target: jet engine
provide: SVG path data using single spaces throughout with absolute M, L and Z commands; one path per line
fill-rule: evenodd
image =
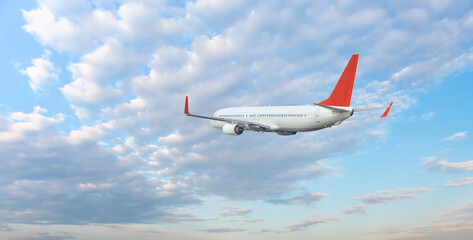
M 222 130 L 224 134 L 231 135 L 238 135 L 242 134 L 244 130 L 243 127 L 239 126 L 235 124 L 231 124 L 227 123 L 223 125 Z

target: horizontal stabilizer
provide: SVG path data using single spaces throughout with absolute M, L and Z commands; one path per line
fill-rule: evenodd
M 381 106 L 379 107 L 375 107 L 361 108 L 355 107 L 354 110 L 355 112 L 359 112 L 368 111 L 382 109 L 386 109 L 386 106 Z

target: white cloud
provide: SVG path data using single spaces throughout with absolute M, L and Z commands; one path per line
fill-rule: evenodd
M 422 114 L 419 119 L 422 120 L 430 120 L 435 114 L 435 112 L 427 112 L 429 113 Z
M 359 28 L 367 27 L 379 24 L 379 22 L 384 20 L 385 19 L 386 19 L 384 10 L 380 9 L 367 9 L 355 13 L 350 16 L 347 23 L 348 27 Z
M 240 228 L 209 228 L 200 230 L 208 233 L 223 233 L 240 232 L 244 232 L 248 229 Z
M 81 126 L 79 129 L 73 130 L 69 133 L 69 137 L 68 140 L 72 143 L 80 143 L 84 141 L 94 141 L 94 140 L 103 138 L 107 133 L 106 131 L 109 126 L 105 124 L 99 124 L 95 126 Z
M 84 0 L 71 0 L 66 3 L 66 2 L 59 0 L 38 0 L 38 4 L 49 9 L 53 12 L 58 14 L 73 15 L 77 13 L 78 12 L 90 10 L 90 6 L 88 1 Z
M 456 56 L 448 56 L 442 55 L 436 56 L 431 59 L 426 60 L 417 62 L 409 66 L 405 67 L 391 76 L 392 80 L 396 82 L 396 81 L 405 82 L 409 84 L 414 88 L 418 88 L 428 84 L 435 83 L 441 80 L 442 77 L 449 73 L 465 67 L 469 65 L 473 62 L 473 56 L 472 49 L 470 49 L 466 52 Z
M 47 117 L 41 114 L 47 111 L 46 110 L 37 105 L 34 109 L 33 113 L 14 112 L 7 118 L 0 116 L 1 121 L 3 122 L 3 126 L 0 130 L 0 142 L 8 143 L 14 141 L 22 139 L 27 138 L 29 134 L 34 134 L 44 129 L 50 128 L 53 124 L 63 122 L 64 120 L 64 114 L 58 114 L 54 117 Z
M 469 161 L 461 162 L 449 162 L 445 160 L 441 157 L 437 157 L 431 156 L 433 157 L 426 157 L 424 158 L 424 162 L 422 164 L 427 171 L 434 171 L 451 173 L 469 171 L 473 170 L 473 160 Z
M 79 183 L 78 187 L 77 187 L 79 191 L 89 192 L 90 191 L 103 191 L 111 188 L 115 186 L 117 184 L 113 183 L 101 183 L 97 184 L 91 183 Z
M 125 115 L 132 115 L 146 109 L 147 105 L 148 104 L 146 100 L 142 98 L 134 98 L 136 99 L 131 99 L 128 103 L 124 103 L 118 104 L 112 109 L 111 108 L 107 108 L 103 109 L 101 114 L 105 115 L 112 118 L 115 117 L 119 117 Z
M 346 214 L 354 214 L 356 213 L 365 214 L 367 210 L 366 207 L 362 206 L 353 206 L 348 208 L 347 208 L 343 210 L 343 213 Z
M 354 199 L 359 200 L 364 203 L 367 204 L 383 204 L 388 203 L 392 201 L 405 199 L 409 199 L 418 198 L 418 193 L 427 191 L 431 191 L 433 189 L 422 187 L 418 188 L 410 188 L 394 190 L 385 190 L 376 192 L 376 193 L 364 195 L 359 197 L 353 198 Z
M 460 180 L 462 181 L 455 183 L 450 183 L 443 185 L 446 187 L 456 187 L 469 185 L 473 184 L 473 177 L 467 177 L 462 179 Z
M 312 217 L 314 218 L 309 218 L 302 221 L 291 224 L 286 228 L 278 232 L 288 232 L 303 231 L 308 230 L 314 225 L 328 223 L 336 221 L 341 219 L 335 217 Z
M 221 212 L 219 214 L 224 217 L 235 216 L 245 216 L 252 212 L 254 212 L 250 209 L 246 208 L 241 208 L 233 206 L 225 206 Z
M 60 70 L 54 66 L 54 65 L 49 59 L 51 52 L 47 50 L 45 50 L 44 54 L 39 58 L 32 59 L 33 66 L 28 67 L 25 69 L 21 69 L 20 72 L 21 73 L 28 76 L 29 80 L 29 84 L 33 91 L 37 92 L 44 90 L 44 86 L 51 85 L 55 81 L 57 81 Z
M 459 132 L 452 135 L 443 139 L 445 141 L 451 141 L 465 139 L 467 137 L 467 133 L 466 131 L 464 132 Z
M 66 51 L 77 52 L 82 52 L 88 50 L 94 45 L 89 35 L 85 32 L 76 24 L 67 18 L 55 16 L 55 14 L 46 5 L 42 4 L 42 7 L 28 11 L 22 10 L 23 16 L 27 23 L 23 27 L 26 31 L 34 36 L 37 41 L 44 45 L 48 45 L 60 52 Z
M 72 101 L 76 101 L 80 103 L 93 104 L 100 104 L 109 102 L 115 100 L 124 94 L 120 88 L 129 89 L 128 84 L 121 82 L 134 73 L 138 72 L 138 67 L 135 63 L 139 62 L 139 57 L 115 40 L 111 40 L 92 52 L 82 56 L 82 61 L 69 64 L 68 69 L 72 75 L 73 81 L 60 89 L 66 97 Z
M 224 2 L 213 0 L 199 0 L 195 2 L 190 2 L 186 3 L 186 9 L 187 11 L 200 17 L 206 22 L 214 22 L 213 27 L 217 26 L 220 28 L 227 27 L 240 19 L 245 18 L 248 13 L 248 10 L 255 4 L 251 1 L 243 0 L 239 0 L 228 2 Z
M 309 192 L 303 195 L 289 198 L 275 199 L 268 200 L 268 202 L 275 204 L 285 204 L 304 205 L 313 206 L 322 199 L 328 195 L 322 193 L 316 192 Z
M 147 2 L 133 1 L 129 1 L 120 5 L 116 13 L 119 16 L 118 29 L 125 39 L 133 42 L 137 44 L 153 44 L 160 43 L 164 40 L 173 38 L 184 35 L 189 31 L 187 19 L 180 16 L 183 10 L 178 9 L 174 9 L 170 6 L 165 4 L 165 2 L 151 1 Z M 165 17 L 170 14 L 176 17 Z
M 418 25 L 427 23 L 429 20 L 429 13 L 427 10 L 420 8 L 411 8 L 413 9 L 408 9 L 404 11 L 400 14 L 400 18 L 410 24 L 418 24 Z
M 71 104 L 70 107 L 74 110 L 75 114 L 78 119 L 83 120 L 90 119 L 92 113 L 87 108 L 83 108 L 75 105 L 73 104 Z
M 180 135 L 178 131 L 167 136 L 159 138 L 159 142 L 164 143 L 162 144 L 170 145 L 179 143 L 183 141 L 183 139 L 182 135 Z

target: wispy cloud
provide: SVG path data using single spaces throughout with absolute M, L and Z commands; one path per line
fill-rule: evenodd
M 252 231 L 251 234 L 261 234 L 274 232 L 273 230 L 267 229 L 257 229 L 259 230 Z
M 432 156 L 430 157 L 425 157 L 423 162 L 422 165 L 427 171 L 432 171 L 443 172 L 452 173 L 468 171 L 472 171 L 473 169 L 473 160 L 462 162 L 449 162 L 445 160 L 445 159 L 441 157 Z
M 48 233 L 49 232 L 39 231 L 41 232 L 30 233 L 32 234 L 27 234 L 19 236 L 7 238 L 7 240 L 65 240 L 76 239 L 76 238 L 67 234 L 65 234 L 61 235 Z
M 443 185 L 446 187 L 457 187 L 469 185 L 473 184 L 473 177 L 468 177 L 460 179 L 460 181 L 455 183 L 450 183 Z
M 423 187 L 418 187 L 420 188 L 410 188 L 394 190 L 389 190 L 379 191 L 375 193 L 353 198 L 361 201 L 366 204 L 384 204 L 397 200 L 409 199 L 418 198 L 418 193 L 429 191 L 433 190 L 432 189 Z
M 233 206 L 226 206 L 219 214 L 224 217 L 235 216 L 245 216 L 252 212 L 254 212 L 250 209 L 246 209 Z
M 467 136 L 467 131 L 463 131 L 465 132 L 459 132 L 452 135 L 443 139 L 445 141 L 451 141 L 465 139 Z
M 446 213 L 442 215 L 440 219 L 437 222 L 461 221 L 464 222 L 470 222 L 473 217 L 473 202 L 469 202 L 464 204 L 460 207 L 452 211 Z
M 308 230 L 314 225 L 320 224 L 333 222 L 339 220 L 340 220 L 340 218 L 334 217 L 312 217 L 314 218 L 309 218 L 302 221 L 291 224 L 286 228 L 277 232 L 288 232 L 303 231 Z
M 435 112 L 427 112 L 429 113 L 424 113 L 426 114 L 421 115 L 419 119 L 422 120 L 430 120 L 435 114 Z
M 355 213 L 365 214 L 367 210 L 366 207 L 362 206 L 353 206 L 348 208 L 347 208 L 343 210 L 343 213 L 346 214 L 357 214 Z
M 459 207 L 454 210 L 445 213 L 436 218 L 429 224 L 424 226 L 407 229 L 403 230 L 406 236 L 416 235 L 418 239 L 457 239 L 466 240 L 470 239 L 473 232 L 473 224 L 471 224 L 471 220 L 473 217 L 473 202 L 468 202 L 463 204 Z
M 247 220 L 243 220 L 248 223 L 253 223 L 262 222 L 265 220 L 261 219 L 245 219 Z
M 266 201 L 275 204 L 305 205 L 312 206 L 314 205 L 328 195 L 322 193 L 316 192 L 309 192 L 303 195 L 290 198 L 272 199 Z
M 389 228 L 381 232 L 371 234 L 377 234 L 381 233 L 382 239 L 400 240 L 417 239 L 421 240 L 442 239 L 448 239 L 469 240 L 473 231 L 473 225 L 471 222 L 473 215 L 473 202 L 466 202 L 454 210 L 446 212 L 436 217 L 429 223 L 422 226 L 407 228 Z
M 209 233 L 221 233 L 238 232 L 243 232 L 247 231 L 247 229 L 241 228 L 207 228 L 209 229 L 205 229 L 199 230 Z
M 178 211 L 174 211 L 176 212 L 169 212 L 165 214 L 166 215 L 159 218 L 155 220 L 159 222 L 170 223 L 190 222 L 198 222 L 211 221 L 215 221 L 218 219 L 212 218 L 201 218 L 193 214 L 187 213 L 182 213 Z

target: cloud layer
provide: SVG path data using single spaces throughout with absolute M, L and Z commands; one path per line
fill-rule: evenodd
M 389 126 L 379 121 L 351 121 L 320 132 L 302 133 L 286 138 L 272 134 L 247 132 L 236 138 L 225 136 L 200 119 L 188 119 L 182 114 L 185 96 L 190 96 L 190 107 L 195 113 L 209 114 L 222 107 L 235 106 L 311 104 L 328 96 L 352 53 L 361 53 L 352 103 L 356 107 L 379 105 L 392 101 L 402 106 L 398 112 L 417 104 L 416 93 L 442 81 L 445 75 L 464 69 L 472 63 L 473 15 L 464 1 L 427 1 L 399 4 L 394 1 L 320 1 L 237 1 L 227 2 L 204 0 L 185 2 L 134 0 L 126 1 L 68 1 L 38 0 L 36 8 L 22 10 L 25 31 L 46 49 L 40 58 L 34 57 L 30 66 L 19 71 L 27 76 L 32 89 L 37 92 L 61 82 L 59 89 L 67 103 L 75 115 L 47 115 L 48 106 L 37 107 L 31 112 L 14 112 L 0 116 L 0 196 L 0 223 L 80 224 L 203 221 L 210 219 L 179 212 L 178 207 L 208 204 L 202 198 L 222 197 L 230 201 L 260 201 L 283 207 L 317 207 L 329 195 L 307 186 L 308 182 L 334 176 L 339 173 L 330 160 L 353 152 L 367 143 L 373 143 L 387 136 Z M 364 205 L 386 204 L 396 200 L 417 198 L 430 188 L 409 188 L 381 191 L 357 197 Z M 458 172 L 470 170 L 470 162 L 454 163 L 432 156 L 422 164 L 429 171 Z M 294 232 L 311 229 L 314 225 L 339 221 L 337 217 L 313 216 L 285 226 L 280 232 Z M 221 218 L 256 215 L 256 209 L 229 206 L 214 213 Z M 246 232 L 246 227 L 199 228 L 203 232 L 215 233 Z M 363 205 L 342 210 L 346 214 L 367 213 Z M 444 140 L 464 139 L 467 132 L 460 132 Z M 53 62 L 55 54 L 66 58 L 65 63 Z M 430 111 L 420 119 L 431 119 L 434 113 Z M 68 129 L 61 129 L 60 124 L 73 125 Z
M 1 116 L 2 128 L 0 132 L 0 141 L 2 146 L 0 152 L 4 160 L 0 168 L 2 174 L 0 178 L 1 208 L 1 221 L 21 223 L 43 223 L 82 224 L 92 222 L 100 223 L 109 222 L 139 222 L 153 220 L 171 214 L 166 210 L 172 205 L 176 206 L 199 203 L 197 199 L 187 194 L 175 194 L 181 187 L 167 187 L 166 181 L 149 179 L 136 169 L 139 163 L 118 157 L 95 142 L 88 140 L 78 141 L 68 137 L 59 135 L 57 131 L 52 128 L 53 124 L 64 119 L 61 114 L 55 117 L 48 117 L 42 114 L 45 110 L 37 106 L 34 112 L 26 114 L 21 112 L 13 113 L 7 118 Z

